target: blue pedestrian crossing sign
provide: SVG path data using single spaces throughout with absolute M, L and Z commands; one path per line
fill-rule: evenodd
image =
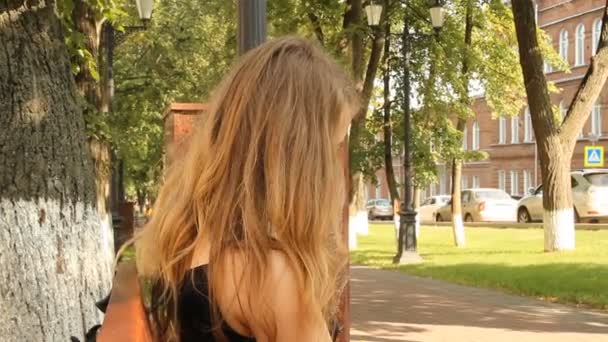
M 604 167 L 604 146 L 585 146 L 585 150 L 584 167 Z

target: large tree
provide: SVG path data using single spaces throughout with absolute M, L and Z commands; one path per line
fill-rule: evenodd
M 38 1 L 12 0 L 0 4 L 0 125 L 0 276 L 0 335 L 3 341 L 68 341 L 71 335 L 82 338 L 86 329 L 100 320 L 100 316 L 93 303 L 107 293 L 111 281 L 111 265 L 114 251 L 105 243 L 107 231 L 100 228 L 100 220 L 96 208 L 94 175 L 92 163 L 87 149 L 83 116 L 78 94 L 70 69 L 70 61 L 53 1 Z
M 559 120 L 553 111 L 549 95 L 549 87 L 543 71 L 543 55 L 539 45 L 537 26 L 535 20 L 533 0 L 519 0 L 511 2 L 519 46 L 519 53 L 534 132 L 536 136 L 541 168 L 543 191 L 543 214 L 545 237 L 544 247 L 546 251 L 570 250 L 575 248 L 575 236 L 574 223 L 576 214 L 573 209 L 570 176 L 571 159 L 578 136 L 590 114 L 593 105 L 603 88 L 608 75 L 608 0 L 604 12 L 601 35 L 597 50 L 563 121 Z

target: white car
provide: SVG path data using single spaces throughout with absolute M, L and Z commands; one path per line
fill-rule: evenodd
M 577 222 L 583 222 L 596 223 L 608 221 L 608 170 L 601 170 L 579 170 L 571 172 L 571 183 L 575 220 Z M 518 206 L 518 222 L 522 223 L 535 222 L 542 222 L 543 218 L 543 192 L 542 185 L 535 189 L 531 189 L 530 194 L 519 201 Z
M 499 189 L 481 188 L 469 189 L 461 191 L 462 216 L 465 222 L 515 222 L 517 218 L 517 201 L 512 199 L 505 191 Z M 448 203 L 439 209 L 436 214 L 436 221 L 451 221 L 452 217 L 451 208 L 451 200 Z
M 436 217 L 437 210 L 444 205 L 450 200 L 450 195 L 441 195 L 439 196 L 432 196 L 426 199 L 418 209 L 419 219 L 422 222 L 431 222 L 435 221 Z

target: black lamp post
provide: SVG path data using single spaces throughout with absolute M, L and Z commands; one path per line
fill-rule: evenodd
M 241 55 L 253 48 L 263 43 L 266 39 L 266 0 L 238 0 L 238 13 L 239 17 L 237 38 L 238 42 L 238 54 Z
M 403 182 L 402 200 L 400 208 L 400 221 L 397 245 L 397 253 L 393 260 L 394 263 L 405 264 L 418 263 L 423 261 L 417 252 L 417 239 L 415 230 L 417 213 L 413 207 L 412 184 L 412 149 L 410 116 L 410 56 L 410 16 L 406 13 L 404 17 L 403 42 L 402 46 L 404 79 L 403 96 L 404 126 L 404 151 L 403 166 L 404 170 L 402 184 Z M 443 9 L 438 0 L 434 4 L 430 9 L 431 20 L 433 28 L 437 30 L 441 28 L 443 24 Z

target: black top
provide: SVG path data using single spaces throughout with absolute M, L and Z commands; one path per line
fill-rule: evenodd
M 206 270 L 206 264 L 198 267 L 191 269 L 184 279 L 179 296 L 178 311 L 178 317 L 180 324 L 180 338 L 181 342 L 196 342 L 207 341 L 211 342 L 215 341 L 212 331 L 211 310 L 211 304 L 209 300 L 208 280 Z M 222 327 L 224 334 L 229 342 L 255 342 L 254 338 L 241 335 L 225 323 Z

